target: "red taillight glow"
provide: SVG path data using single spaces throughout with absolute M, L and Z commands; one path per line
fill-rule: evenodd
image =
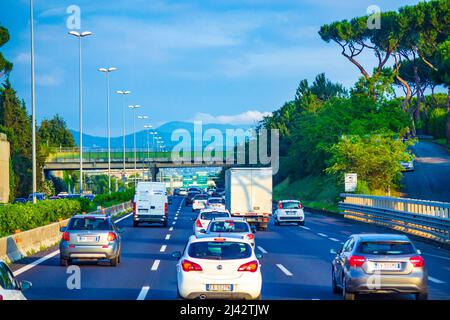
M 110 242 L 114 241 L 117 238 L 115 233 L 111 232 L 109 232 L 108 235 L 107 240 Z
M 196 227 L 203 228 L 203 226 L 200 220 L 198 218 L 196 221 Z
M 227 240 L 224 238 L 214 238 L 214 241 L 219 242 L 223 242 Z
M 301 203 L 299 201 L 298 206 L 299 207 L 297 208 L 302 209 L 302 207 L 303 207 Z
M 133 215 L 135 216 L 137 211 L 137 209 L 136 211 L 137 206 L 136 202 L 133 202 Z
M 3 301 L 3 297 L 4 296 L 0 295 L 0 301 Z
M 258 268 L 258 263 L 256 260 L 244 264 L 239 267 L 238 270 L 239 271 L 243 272 L 244 271 L 252 272 L 256 272 Z
M 279 209 L 283 209 L 283 204 L 280 202 L 278 206 Z
M 409 259 L 413 266 L 416 267 L 424 267 L 424 259 L 420 256 L 414 256 Z
M 166 217 L 168 213 L 168 203 L 165 203 L 165 210 L 164 208 L 165 212 Z
M 185 259 L 185 260 L 182 261 L 182 267 L 183 271 L 187 272 L 192 271 L 202 271 L 202 269 L 200 265 L 191 261 Z
M 361 267 L 364 263 L 366 259 L 364 258 L 366 257 L 359 256 L 353 255 L 355 256 L 350 256 L 350 258 L 348 260 L 350 267 Z
M 62 236 L 62 240 L 65 241 L 70 241 L 70 236 L 68 232 L 64 232 Z
M 254 238 L 254 234 L 250 233 L 251 234 L 247 234 L 247 238 L 250 240 L 253 240 Z

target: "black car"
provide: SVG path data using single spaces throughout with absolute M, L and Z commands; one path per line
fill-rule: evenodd
M 193 198 L 197 195 L 201 193 L 198 191 L 191 191 L 189 192 L 188 192 L 185 203 L 186 206 L 191 205 L 193 201 Z
M 15 198 L 15 201 L 14 199 L 13 204 L 23 203 L 21 204 L 23 204 L 27 202 L 27 199 L 25 198 Z

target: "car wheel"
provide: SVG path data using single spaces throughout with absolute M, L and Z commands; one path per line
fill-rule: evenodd
M 68 259 L 66 259 L 60 258 L 60 265 L 66 267 L 69 265 Z
M 428 293 L 419 293 L 415 294 L 415 299 L 418 300 L 428 300 Z
M 168 225 L 167 219 L 165 222 L 164 220 L 163 227 L 167 227 Z
M 344 300 L 355 300 L 356 295 L 355 293 L 351 293 L 347 292 L 346 283 L 345 277 L 343 280 L 342 289 L 342 295 Z
M 121 262 L 121 253 L 119 253 L 117 261 L 119 265 Z
M 278 226 L 281 224 L 276 220 L 275 219 L 274 223 L 277 227 Z
M 116 257 L 110 260 L 110 262 L 111 266 L 116 267 L 118 263 L 119 257 L 120 256 L 116 256 Z
M 341 291 L 339 287 L 337 286 L 335 277 L 334 273 L 334 269 L 332 267 L 332 291 L 334 294 L 341 293 Z

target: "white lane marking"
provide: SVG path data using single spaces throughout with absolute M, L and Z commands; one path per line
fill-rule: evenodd
M 160 251 L 161 252 L 165 252 L 165 251 L 167 247 L 167 245 L 162 245 Z
M 165 240 L 169 240 L 170 238 L 170 234 L 167 234 L 165 238 Z
M 178 218 L 179 217 L 175 217 L 174 220 L 177 220 Z
M 257 246 L 257 247 L 262 253 L 267 254 L 268 253 L 265 249 L 260 246 Z
M 445 282 L 430 276 L 428 276 L 428 280 L 437 284 L 441 284 L 445 283 Z
M 325 234 L 321 233 L 317 233 L 318 235 L 324 237 L 329 237 Z
M 299 226 L 302 228 L 306 230 L 310 230 L 310 228 L 305 226 Z
M 423 253 L 423 255 L 426 255 L 434 257 L 443 259 L 448 260 L 450 261 L 450 258 L 448 257 L 447 257 L 436 255 L 431 254 L 427 253 Z
M 137 300 L 144 300 L 147 294 L 150 289 L 150 287 L 148 286 L 143 286 L 137 298 Z
M 334 242 L 338 242 L 341 241 L 335 238 L 330 237 L 329 240 L 336 241 Z
M 61 252 L 58 250 L 56 250 L 37 260 L 17 270 L 13 272 L 14 276 L 17 276 L 31 269 L 45 261 L 59 254 Z
M 172 225 L 175 225 L 176 224 L 175 220 L 173 223 L 172 221 Z
M 284 273 L 288 276 L 292 276 L 293 274 L 281 264 L 276 264 L 277 267 Z
M 156 271 L 158 269 L 160 262 L 160 260 L 155 260 L 151 268 L 151 271 Z
M 173 227 L 171 227 L 170 226 L 169 231 L 173 231 Z
M 318 301 L 321 299 L 318 298 L 314 298 L 310 300 Z
M 118 223 L 123 220 L 131 216 L 132 215 L 134 214 L 132 213 L 129 214 L 116 220 L 115 219 L 115 223 Z

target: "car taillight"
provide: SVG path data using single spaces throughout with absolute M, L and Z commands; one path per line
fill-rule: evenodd
M 111 232 L 109 232 L 108 235 L 107 240 L 110 242 L 114 241 L 117 238 L 115 233 Z
M 254 234 L 250 233 L 251 234 L 247 234 L 247 238 L 250 240 L 254 239 Z
M 253 261 L 246 263 L 242 265 L 238 268 L 238 271 L 241 271 L 256 272 L 258 268 L 258 263 L 255 259 L 255 261 Z
M 348 260 L 350 267 L 361 267 L 364 263 L 366 259 L 364 258 L 366 257 L 359 256 L 353 255 L 355 256 L 350 256 Z
M 133 202 L 133 214 L 136 215 L 136 210 L 137 206 L 136 202 Z
M 196 221 L 196 227 L 203 228 L 203 226 L 200 220 L 198 218 Z
M 413 266 L 416 267 L 423 267 L 424 265 L 424 259 L 420 256 L 414 256 L 409 259 Z
M 299 207 L 297 208 L 302 209 L 302 207 L 303 207 L 301 203 L 299 201 L 298 206 Z
M 65 241 L 70 241 L 70 236 L 68 232 L 64 232 L 62 236 L 62 240 Z
M 165 213 L 166 217 L 168 213 L 168 203 L 165 203 L 165 208 L 164 206 Z
M 3 301 L 3 297 L 4 296 L 0 295 L 0 301 Z
M 278 207 L 279 209 L 283 209 L 283 204 L 281 203 L 279 203 Z
M 187 272 L 192 271 L 202 271 L 202 269 L 200 265 L 191 261 L 185 259 L 185 260 L 182 261 L 182 267 L 183 271 Z

